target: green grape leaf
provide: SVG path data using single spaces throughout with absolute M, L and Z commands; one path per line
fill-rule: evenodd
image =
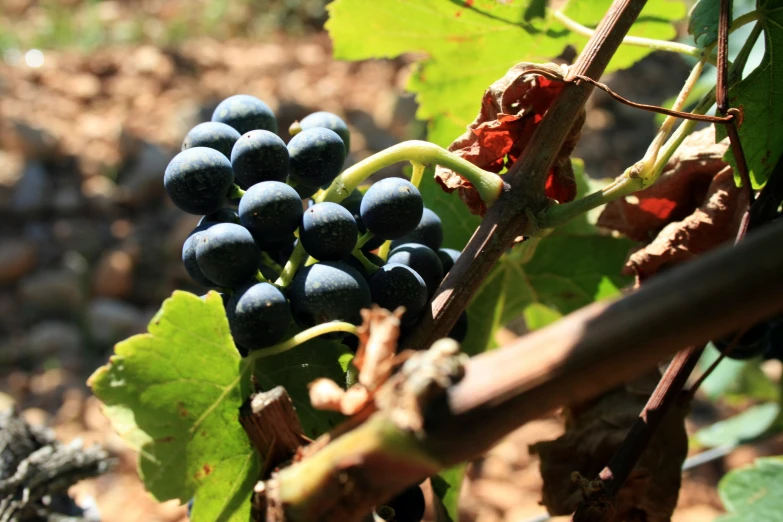
M 315 438 L 334 427 L 344 418 L 338 414 L 316 410 L 310 405 L 308 384 L 319 378 L 328 378 L 342 385 L 345 381 L 345 371 L 342 364 L 348 365 L 350 352 L 344 344 L 317 338 L 299 345 L 295 348 L 273 356 L 257 359 L 253 373 L 262 389 L 270 389 L 276 386 L 283 386 L 290 396 L 301 422 L 305 435 L 311 438 Z
M 104 404 L 104 412 L 122 437 L 139 452 L 139 472 L 148 491 L 159 501 L 178 499 L 184 503 L 196 494 L 193 521 L 248 521 L 250 514 L 249 498 L 260 471 L 260 463 L 238 419 L 239 408 L 250 392 L 249 366 L 243 362 L 232 341 L 221 298 L 216 292 L 210 292 L 204 300 L 190 293 L 178 291 L 167 299 L 148 326 L 149 333 L 135 336 L 118 344 L 108 364 L 96 370 L 88 382 L 94 393 Z
M 535 330 L 546 326 L 559 320 L 562 316 L 562 314 L 556 310 L 541 303 L 535 302 L 524 308 L 523 313 L 525 324 L 529 330 Z
M 674 40 L 678 35 L 673 23 L 683 19 L 687 16 L 687 10 L 685 2 L 681 0 L 651 0 L 646 3 L 637 20 L 629 31 L 629 35 L 661 40 Z M 592 28 L 596 27 L 611 6 L 613 0 L 580 0 L 567 3 L 564 14 L 570 18 L 582 24 Z M 628 68 L 652 52 L 649 48 L 629 45 L 622 45 L 612 58 L 606 69 L 606 73 Z M 571 33 L 568 42 L 580 52 L 588 40 L 587 37 Z M 560 25 L 553 25 L 552 30 L 559 30 Z
M 436 475 L 431 477 L 432 488 L 435 495 L 435 507 L 436 522 L 459 522 L 459 501 L 461 488 L 466 470 L 467 464 L 459 464 L 441 472 Z
M 783 497 L 780 493 L 780 486 L 783 482 L 783 457 L 760 457 L 752 465 L 731 471 L 722 478 L 718 485 L 719 494 L 729 514 L 717 518 L 715 522 L 767 522 L 779 519 L 783 509 Z
M 739 414 L 698 431 L 693 437 L 694 441 L 701 447 L 713 447 L 737 445 L 756 438 L 764 433 L 776 423 L 780 410 L 778 403 L 766 403 L 751 407 Z
M 633 243 L 628 240 L 596 235 L 553 234 L 538 241 L 527 241 L 516 247 L 511 255 L 505 255 L 490 273 L 468 307 L 468 334 L 462 345 L 463 350 L 472 355 L 496 346 L 494 335 L 498 329 L 536 303 L 540 304 L 550 309 L 549 316 L 556 314 L 564 315 L 598 300 L 618 295 L 621 288 L 630 282 L 630 278 L 620 275 L 620 270 Z M 537 326 L 543 326 L 545 321 L 540 321 Z
M 337 0 L 328 5 L 330 17 L 325 25 L 333 41 L 335 58 L 347 60 L 393 57 L 406 53 L 419 53 L 422 57 L 409 80 L 408 89 L 416 94 L 419 105 L 417 117 L 429 121 L 428 141 L 446 146 L 462 133 L 478 112 L 483 91 L 516 63 L 524 61 L 540 63 L 549 61 L 560 54 L 568 44 L 581 48 L 588 38 L 570 32 L 550 16 L 541 17 L 541 2 L 534 0 L 499 2 L 495 0 L 476 0 L 465 2 L 450 0 L 420 0 L 416 2 L 397 0 Z M 649 0 L 639 20 L 631 30 L 631 34 L 653 38 L 672 39 L 677 35 L 670 22 L 684 18 L 685 8 L 681 0 Z M 607 0 L 571 0 L 566 13 L 581 24 L 594 25 L 602 18 L 611 2 Z M 623 46 L 609 65 L 607 72 L 629 66 L 651 52 L 648 48 Z
M 694 38 L 695 43 L 698 47 L 703 48 L 711 45 L 717 41 L 718 35 L 718 26 L 721 0 L 699 0 L 691 10 L 688 27 L 688 31 Z M 731 9 L 731 3 L 729 5 Z
M 750 173 L 751 182 L 754 188 L 760 188 L 764 185 L 783 151 L 783 80 L 783 62 L 779 59 L 773 61 L 773 51 L 783 49 L 783 10 L 777 0 L 759 0 L 757 7 L 759 22 L 764 29 L 765 53 L 758 67 L 729 90 L 729 105 L 743 110 L 743 123 L 739 129 L 740 140 Z M 727 135 L 723 125 L 716 125 L 716 140 L 723 140 Z M 730 148 L 725 156 L 732 166 L 737 166 Z M 740 180 L 735 167 L 735 179 L 739 185 Z

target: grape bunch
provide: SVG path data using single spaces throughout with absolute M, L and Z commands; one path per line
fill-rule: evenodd
M 403 178 L 384 178 L 363 191 L 355 190 L 338 203 L 319 199 L 341 172 L 346 159 L 350 137 L 346 123 L 334 113 L 315 112 L 289 128 L 293 136 L 287 144 L 277 134 L 277 120 L 265 102 L 246 94 L 224 99 L 214 111 L 211 122 L 200 123 L 186 134 L 181 152 L 172 159 L 164 174 L 164 186 L 174 205 L 186 212 L 203 216 L 182 246 L 182 261 L 187 272 L 196 283 L 222 291 L 232 337 L 243 353 L 280 342 L 294 323 L 300 330 L 335 320 L 361 324 L 360 310 L 374 303 L 389 310 L 404 307 L 403 330 L 411 327 L 461 252 L 443 247 L 442 221 L 433 210 L 426 208 L 418 188 Z M 464 313 L 450 335 L 460 342 L 467 333 L 467 319 Z M 386 241 L 390 243 L 386 259 L 377 254 Z

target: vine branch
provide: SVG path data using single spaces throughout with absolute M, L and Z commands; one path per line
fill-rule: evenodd
M 374 506 L 438 470 L 480 455 L 515 428 L 560 406 L 587 401 L 616 386 L 641 375 L 680 347 L 696 345 L 779 313 L 783 308 L 779 295 L 783 288 L 783 221 L 767 225 L 734 247 L 723 247 L 655 278 L 631 295 L 609 302 L 597 302 L 500 349 L 474 357 L 464 364 L 462 380 L 446 386 L 427 378 L 438 373 L 443 366 L 422 365 L 403 379 L 389 381 L 376 396 L 393 398 L 353 429 L 341 429 L 305 451 L 302 459 L 274 475 L 265 485 L 268 504 L 278 510 L 268 520 L 294 522 L 317 520 L 324 522 L 356 522 Z M 691 363 L 691 355 L 681 357 L 683 366 Z M 737 312 L 728 316 L 723 313 L 729 306 Z M 413 388 L 398 388 L 401 382 Z M 417 354 L 427 357 L 430 351 Z
M 546 177 L 571 128 L 583 109 L 592 89 L 589 84 L 569 82 L 564 87 L 547 112 L 531 138 L 523 154 L 502 178 L 507 182 L 498 200 L 489 210 L 460 257 L 445 278 L 432 299 L 429 311 L 425 310 L 418 323 L 405 341 L 407 346 L 422 347 L 429 346 L 436 339 L 446 337 L 471 298 L 504 252 L 513 245 L 517 237 L 534 235 L 538 227 L 534 216 L 544 211 L 550 205 L 544 194 Z M 583 75 L 597 80 L 601 75 L 645 4 L 647 0 L 615 0 L 575 63 L 569 70 L 569 78 Z

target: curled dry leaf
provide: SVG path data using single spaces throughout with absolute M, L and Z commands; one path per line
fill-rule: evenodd
M 582 488 L 571 479 L 574 471 L 587 478 L 596 477 L 619 447 L 650 396 L 652 388 L 646 384 L 638 387 L 638 382 L 615 390 L 590 403 L 567 413 L 566 433 L 555 440 L 538 442 L 530 447 L 531 453 L 537 453 L 541 460 L 541 473 L 544 480 L 543 503 L 552 515 L 566 515 L 575 511 L 582 498 Z M 632 519 L 652 522 L 668 522 L 676 505 L 681 479 L 681 467 L 687 454 L 687 437 L 684 421 L 687 411 L 685 407 L 674 406 L 664 420 L 623 487 L 617 492 L 613 509 L 602 511 L 614 514 L 603 522 L 618 522 L 628 519 L 629 515 L 637 515 Z M 651 375 L 645 379 L 650 383 Z
M 353 364 L 359 369 L 358 382 L 371 390 L 375 389 L 386 381 L 391 372 L 392 366 L 391 362 L 396 351 L 399 334 L 400 320 L 404 312 L 404 308 L 398 308 L 394 313 L 374 305 L 372 309 L 362 309 L 363 325 L 358 329 L 359 345 Z
M 650 244 L 632 254 L 626 264 L 624 272 L 630 275 L 635 275 L 640 282 L 665 268 L 687 261 L 736 237 L 743 215 L 748 207 L 747 193 L 736 186 L 731 168 L 727 166 L 714 177 L 707 191 L 704 203 L 683 220 L 671 223 L 664 227 Z
M 339 412 L 348 416 L 356 414 L 371 402 L 375 390 L 387 381 L 394 365 L 394 360 L 399 334 L 400 319 L 405 309 L 400 308 L 392 313 L 375 305 L 372 309 L 362 309 L 363 323 L 358 330 L 359 347 L 352 363 L 359 371 L 358 382 L 346 390 L 330 379 L 317 379 L 309 385 L 309 394 L 311 403 L 315 409 Z
M 567 72 L 567 65 L 520 63 L 511 68 L 504 77 L 495 82 L 485 91 L 479 114 L 464 134 L 454 141 L 448 149 L 470 162 L 489 172 L 499 173 L 513 164 L 523 153 L 530 138 L 554 99 L 566 83 L 556 80 L 564 78 Z M 546 182 L 546 195 L 562 203 L 572 200 L 576 194 L 576 185 L 569 157 L 578 140 L 584 120 L 583 110 L 570 132 L 554 163 Z M 461 198 L 468 206 L 472 213 L 482 215 L 487 211 L 485 206 L 472 184 L 450 169 L 438 166 L 436 170 L 436 179 L 443 189 L 450 193 L 457 189 Z M 546 71 L 547 77 L 540 74 L 542 70 Z
M 660 178 L 654 185 L 627 198 L 622 198 L 608 203 L 599 218 L 597 225 L 617 231 L 636 241 L 649 242 L 668 223 L 681 220 L 692 213 L 694 209 L 703 203 L 707 189 L 715 176 L 728 165 L 722 159 L 728 147 L 728 139 L 715 144 L 714 127 L 710 126 L 687 137 L 667 164 Z

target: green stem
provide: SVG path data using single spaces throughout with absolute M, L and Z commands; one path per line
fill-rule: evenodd
M 654 50 L 668 51 L 692 56 L 697 58 L 701 58 L 703 52 L 700 48 L 677 42 L 660 40 L 633 36 L 626 36 L 622 42 L 624 44 L 643 47 Z M 552 16 L 567 28 L 573 32 L 589 38 L 593 36 L 594 30 L 582 25 L 571 19 L 561 11 L 552 11 Z
M 373 233 L 368 230 L 367 232 L 360 237 L 359 238 L 355 246 L 355 250 L 360 250 L 368 241 L 374 237 L 375 237 Z
M 237 185 L 238 184 L 233 184 L 229 189 L 227 195 L 228 199 L 238 199 L 242 197 L 246 192 Z
M 255 280 L 259 282 L 268 282 L 267 278 L 264 276 L 260 270 L 259 269 L 255 275 Z
M 378 256 L 382 258 L 385 262 L 388 258 L 390 250 L 391 242 L 390 240 L 386 240 L 381 246 L 378 251 Z
M 347 169 L 337 177 L 327 191 L 316 198 L 316 202 L 330 201 L 339 202 L 346 197 L 368 177 L 379 170 L 398 162 L 405 161 L 417 162 L 424 165 L 435 164 L 449 168 L 468 180 L 476 189 L 487 207 L 491 207 L 500 195 L 503 187 L 503 182 L 500 176 L 482 169 L 454 154 L 434 144 L 423 141 L 413 140 L 400 143 L 373 155 Z
M 759 14 L 757 10 L 754 10 L 738 17 L 733 21 L 730 29 L 729 34 L 730 34 L 737 29 L 743 26 L 759 20 Z
M 282 272 L 283 268 L 282 266 L 271 258 L 267 252 L 261 251 L 261 261 L 264 265 L 268 266 L 273 269 L 279 274 Z
M 376 264 L 369 260 L 359 248 L 356 248 L 351 254 L 358 260 L 359 260 L 367 272 L 371 275 L 375 273 L 379 268 Z
M 418 188 L 421 182 L 426 167 L 425 165 L 415 161 L 411 161 L 413 168 L 412 174 L 410 180 L 412 184 Z
M 316 337 L 330 333 L 337 332 L 344 332 L 357 335 L 357 327 L 351 323 L 334 321 L 315 326 L 296 334 L 287 340 L 269 347 L 253 351 L 248 355 L 246 359 L 249 364 L 259 359 L 279 354 L 294 348 Z
M 306 257 L 307 254 L 304 248 L 301 244 L 301 241 L 297 241 L 295 248 L 274 284 L 277 286 L 284 288 L 290 284 L 299 266 Z

